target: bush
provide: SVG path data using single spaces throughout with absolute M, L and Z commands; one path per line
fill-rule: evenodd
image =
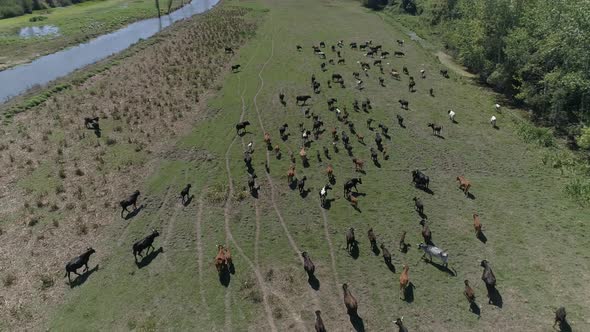
M 550 147 L 555 146 L 555 142 L 553 134 L 550 129 L 546 128 L 537 127 L 527 122 L 523 122 L 518 125 L 517 132 L 520 137 L 527 143 L 536 143 L 542 146 L 546 147 Z
M 581 129 L 581 134 L 577 137 L 576 141 L 579 147 L 583 148 L 584 149 L 590 149 L 590 127 L 585 127 Z
M 47 289 L 53 286 L 54 285 L 54 281 L 52 277 L 48 275 L 42 275 L 41 274 L 40 279 L 42 283 L 41 286 L 42 289 Z
M 2 278 L 4 287 L 8 287 L 12 286 L 16 282 L 17 278 L 15 275 L 9 272 L 8 274 L 7 274 Z
M 48 19 L 48 17 L 44 16 L 34 16 L 29 19 L 29 22 L 38 22 L 43 21 Z

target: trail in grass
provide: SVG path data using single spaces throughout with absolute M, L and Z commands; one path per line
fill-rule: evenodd
M 202 223 L 202 218 L 204 203 L 204 196 L 207 190 L 206 184 L 205 184 L 199 197 L 197 202 L 198 206 L 196 217 L 196 223 L 195 227 L 196 239 L 197 259 L 198 273 L 199 293 L 201 302 L 203 308 L 208 308 L 208 307 L 205 295 L 205 288 L 203 284 L 203 258 L 202 235 L 202 231 L 201 227 Z M 204 311 L 209 315 L 209 310 Z

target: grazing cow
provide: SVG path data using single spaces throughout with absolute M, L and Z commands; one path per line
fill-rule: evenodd
M 422 69 L 421 71 L 420 69 L 421 78 L 424 79 L 426 78 L 426 74 L 424 69 Z
M 482 225 L 480 221 L 479 216 L 477 213 L 474 213 L 473 216 L 474 224 L 474 228 L 476 236 L 480 237 L 482 230 Z
M 321 189 L 319 193 L 320 197 L 320 201 L 322 208 L 325 204 L 328 192 L 328 190 L 332 189 L 332 187 L 328 184 L 321 188 Z
M 449 118 L 451 121 L 452 122 L 454 123 L 455 121 L 455 117 L 456 113 L 454 111 L 450 110 L 448 110 L 448 114 Z
M 400 287 L 400 299 L 405 299 L 405 293 L 406 289 L 409 285 L 410 281 L 409 280 L 409 267 L 405 264 L 404 263 L 402 274 L 401 272 L 399 281 Z
M 382 149 L 382 138 L 380 134 L 381 133 L 376 133 L 375 138 L 375 142 L 378 147 L 378 149 Z
M 301 195 L 305 190 L 304 188 L 305 186 L 306 176 L 303 176 L 302 178 L 298 180 L 297 185 L 298 189 Z
M 396 117 L 398 121 L 398 123 L 400 127 L 404 127 L 403 121 L 404 123 L 404 118 L 400 115 L 398 115 L 400 114 L 396 115 Z
M 310 279 L 313 277 L 315 270 L 315 266 L 308 254 L 308 253 L 304 251 L 304 252 L 301 254 L 304 260 L 304 268 Z
M 321 70 L 324 71 L 328 70 L 326 68 L 326 63 L 324 62 L 322 62 L 320 66 L 321 66 Z
M 329 59 L 328 62 L 329 64 L 334 65 L 334 60 L 333 59 Z
M 501 107 L 500 105 L 496 103 L 494 106 L 494 107 L 497 113 L 498 112 L 499 114 Z
M 381 54 L 381 58 L 384 59 L 388 56 L 389 56 L 390 53 L 386 51 L 382 51 Z
M 241 66 L 238 64 L 236 65 L 232 65 L 231 68 L 232 72 L 235 72 L 239 71 Z
M 352 252 L 353 248 L 357 246 L 357 242 L 355 238 L 354 229 L 354 228 L 350 227 L 346 234 L 346 250 L 350 253 Z
M 408 86 L 408 91 L 413 92 L 414 92 L 414 88 L 416 84 L 415 81 L 411 80 L 410 79 Z
M 464 280 L 464 284 L 465 286 L 464 290 L 464 294 L 467 300 L 470 305 L 473 304 L 475 303 L 475 297 L 476 299 L 475 293 L 473 289 L 469 284 L 469 282 L 468 280 Z M 471 310 L 471 306 L 470 306 L 470 310 Z
M 555 312 L 555 316 L 553 328 L 554 328 L 559 322 L 560 326 L 565 324 L 566 322 L 566 311 L 564 307 L 559 307 Z
M 441 75 L 446 78 L 449 78 L 448 71 L 447 69 L 441 69 L 440 72 Z
M 344 299 L 344 303 L 347 309 L 347 313 L 351 316 L 357 316 L 358 303 L 357 301 L 352 295 L 348 288 L 348 286 L 345 282 L 342 286 L 343 290 Z
M 380 60 L 374 60 L 373 62 L 373 66 L 380 65 L 382 65 L 382 60 L 378 59 Z
M 250 123 L 249 121 L 242 121 L 244 122 L 240 122 L 235 126 L 237 134 L 239 135 L 243 133 L 245 133 L 246 127 L 251 124 Z
M 440 136 L 441 132 L 443 127 L 434 123 L 428 123 L 428 127 L 430 127 L 432 129 L 433 133 L 433 135 L 438 136 Z
M 121 217 L 123 216 L 123 212 L 129 212 L 127 208 L 132 205 L 133 205 L 134 209 L 134 211 L 137 210 L 137 200 L 141 192 L 137 190 L 131 195 L 126 199 L 119 202 L 122 209 L 121 213 Z
M 403 46 L 404 44 L 404 40 L 402 39 L 403 40 L 398 39 L 397 42 L 399 46 Z
M 432 261 L 432 256 L 438 257 L 443 263 L 443 266 L 446 267 L 448 266 L 448 253 L 439 248 L 435 246 L 422 243 L 421 242 L 418 246 L 419 249 L 423 250 L 424 253 L 422 257 L 423 259 L 427 255 L 429 256 L 431 263 Z
M 297 52 L 298 51 L 300 51 L 304 48 L 302 46 L 298 45 L 296 45 Z
M 346 197 L 349 201 L 352 206 L 356 208 L 358 208 L 358 198 L 354 196 L 349 193 L 347 197 Z
M 435 89 L 431 88 L 429 89 L 429 93 L 431 97 L 434 97 L 434 90 Z
M 301 106 L 306 105 L 307 100 L 311 98 L 311 96 L 307 95 L 298 95 L 300 96 L 296 96 L 296 104 L 299 105 L 299 102 L 302 102 Z
M 181 196 L 182 203 L 184 204 L 189 197 L 189 193 L 191 186 L 191 184 L 187 184 L 185 188 L 183 189 L 182 190 L 180 194 Z
M 355 168 L 355 171 L 360 172 L 364 171 L 363 170 L 364 165 L 364 161 L 361 160 L 356 158 L 353 158 L 352 160 L 354 164 Z
M 352 189 L 353 187 L 358 193 L 358 190 L 356 186 L 358 184 L 362 184 L 362 180 L 359 176 L 359 178 L 353 178 L 344 183 L 344 195 L 346 196 Z
M 494 116 L 492 116 L 490 120 L 490 124 L 491 123 L 493 128 L 494 128 L 498 127 L 496 125 L 497 118 Z
M 409 71 L 407 67 L 405 66 L 404 65 L 402 70 L 405 75 L 409 75 Z
M 401 318 L 397 318 L 394 323 L 398 326 L 398 332 L 408 332 L 408 329 L 404 326 L 403 321 L 403 315 Z
M 72 272 L 79 276 L 81 275 L 76 271 L 83 266 L 85 266 L 84 272 L 89 270 L 88 263 L 90 256 L 96 251 L 90 247 L 82 254 L 74 258 L 66 264 L 65 270 L 66 270 L 64 277 L 68 276 L 68 280 L 71 284 L 70 273 Z
M 325 46 L 325 42 L 321 41 L 319 45 L 320 45 L 321 48 L 325 48 L 326 44 Z
M 232 48 L 230 47 L 225 47 L 225 53 L 228 54 L 234 54 L 234 52 Z
M 339 51 L 337 51 L 337 54 L 338 58 L 341 58 L 341 52 Z
M 288 183 L 290 184 L 292 183 L 296 173 L 295 170 L 295 165 L 291 165 L 288 170 L 287 179 L 288 177 Z
M 471 186 L 471 183 L 463 176 L 459 176 L 455 179 L 459 182 L 459 189 L 460 189 L 464 192 L 465 196 L 469 195 L 469 190 Z
M 99 117 L 90 118 L 86 117 L 84 119 L 84 124 L 87 129 L 100 130 L 99 127 Z
M 286 105 L 285 99 L 284 101 L 285 95 L 283 93 L 279 93 L 279 97 L 281 104 Z
M 326 158 L 330 159 L 329 150 L 325 145 L 323 148 L 323 151 Z
M 249 169 L 251 169 L 252 157 L 251 155 L 247 150 L 244 154 L 244 161 L 246 165 Z
M 248 183 L 249 191 L 252 192 L 256 189 L 256 187 L 255 176 L 249 174 L 248 179 Z
M 388 135 L 388 127 L 386 125 L 380 124 L 377 126 L 383 131 L 381 132 L 385 135 Z
M 420 222 L 420 224 L 422 227 L 421 234 L 426 244 L 432 245 L 432 235 L 428 225 L 427 225 L 425 220 L 423 218 Z
M 218 244 L 217 246 L 218 252 L 215 258 L 215 266 L 217 270 L 218 274 L 222 274 L 227 268 L 227 262 L 225 254 L 225 251 L 222 245 Z
M 391 266 L 392 266 L 392 257 L 390 253 L 383 243 L 380 246 L 382 253 L 383 258 L 385 263 L 388 267 Z
M 408 110 L 409 105 L 409 101 L 403 99 L 399 99 L 398 102 L 399 102 L 402 109 L 404 109 Z
M 356 49 L 358 46 L 356 42 L 351 42 L 349 45 L 351 49 Z
M 271 149 L 271 138 L 270 133 L 266 132 L 265 132 L 263 136 L 263 139 L 267 146 L 267 148 Z
M 486 285 L 486 287 L 488 291 L 488 303 L 492 305 L 492 300 L 490 297 L 490 291 L 494 291 L 496 284 L 496 279 L 494 274 L 487 260 L 482 260 L 480 264 L 480 266 L 484 268 L 481 279 L 483 280 Z
M 345 64 L 345 59 L 341 58 L 343 59 L 340 59 L 336 62 L 339 64 Z
M 321 317 L 321 312 L 320 310 L 316 310 L 315 312 L 316 316 L 316 320 L 315 327 L 316 332 L 325 332 L 327 331 L 324 325 L 323 321 Z
M 419 170 L 413 170 L 412 173 L 413 180 L 412 181 L 415 185 L 420 187 L 427 188 L 429 187 L 429 177 L 427 176 Z
M 368 231 L 368 238 L 371 245 L 371 249 L 375 252 L 377 251 L 377 241 L 376 237 L 372 228 L 371 227 Z
M 403 231 L 399 241 L 399 250 L 404 253 L 407 252 L 407 249 L 409 245 L 405 243 L 405 241 L 406 231 Z
M 138 241 L 134 243 L 132 248 L 135 260 L 136 262 L 137 260 L 137 254 L 141 257 L 143 257 L 142 253 L 144 249 L 145 251 L 146 249 L 146 257 L 148 254 L 150 249 L 155 250 L 153 246 L 153 242 L 155 238 L 159 236 L 159 232 L 158 231 L 154 229 L 151 234 L 150 234 L 141 240 Z
M 324 52 L 321 51 L 316 53 L 319 57 L 319 58 L 324 59 L 326 59 L 326 56 Z M 332 61 L 333 63 L 333 60 L 329 60 Z
M 362 134 L 358 133 L 356 133 L 357 140 L 361 143 L 364 144 L 364 136 Z
M 394 56 L 398 57 L 402 57 L 405 56 L 405 53 L 401 51 L 394 51 Z
M 397 70 L 392 69 L 390 72 L 391 77 L 396 80 L 400 80 L 401 78 L 399 72 L 395 71 Z
M 365 44 L 361 44 L 360 46 L 359 44 L 359 48 L 360 50 L 364 50 L 369 46 Z
M 417 212 L 421 215 L 423 215 L 424 210 L 424 206 L 422 202 L 419 198 L 415 197 L 414 196 L 413 200 L 415 204 L 415 208 Z
M 341 74 L 334 73 L 333 75 L 332 73 L 332 81 L 335 83 L 343 82 L 343 78 Z
M 380 86 L 385 87 L 384 80 L 384 78 L 383 77 L 379 77 L 379 82 Z

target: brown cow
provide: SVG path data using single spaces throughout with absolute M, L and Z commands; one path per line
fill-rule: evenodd
M 299 153 L 300 156 L 303 163 L 305 164 L 307 161 L 307 155 L 305 149 L 305 147 L 302 147 Z
M 330 181 L 332 181 L 334 178 L 334 173 L 333 175 L 334 170 L 332 166 L 333 165 L 328 165 L 326 169 L 326 172 Z
M 423 237 L 425 243 L 428 244 L 432 245 L 432 237 L 431 232 L 429 228 L 424 219 L 423 218 L 420 222 L 420 225 L 422 225 L 422 229 L 421 233 Z
M 287 176 L 288 178 L 288 183 L 290 184 L 292 183 L 296 173 L 295 170 L 295 165 L 291 165 L 289 168 Z
M 222 245 L 218 244 L 217 246 L 218 252 L 215 258 L 215 265 L 218 272 L 220 274 L 225 270 L 226 266 L 226 260 L 225 251 Z
M 354 228 L 350 227 L 346 234 L 346 244 L 347 242 L 346 250 L 350 253 L 357 244 L 355 237 L 354 230 Z
M 371 227 L 368 231 L 368 238 L 371 245 L 371 249 L 375 252 L 377 252 L 377 240 L 374 232 L 372 228 Z
M 405 291 L 409 284 L 409 268 L 408 266 L 404 264 L 403 266 L 403 270 L 400 276 L 400 299 L 404 299 L 405 301 Z
M 400 238 L 399 245 L 399 249 L 402 253 L 406 253 L 409 245 L 405 243 L 405 241 L 406 231 L 403 231 L 401 236 Z
M 392 258 L 390 253 L 386 248 L 382 242 L 381 247 L 383 258 L 385 263 L 389 268 L 392 264 Z
M 480 221 L 479 216 L 477 213 L 474 213 L 473 215 L 474 225 L 474 229 L 477 237 L 478 235 L 478 238 L 481 234 L 482 229 L 482 225 Z
M 343 290 L 344 300 L 345 305 L 347 309 L 348 314 L 352 316 L 356 316 L 357 314 L 358 304 L 357 300 L 356 300 L 348 289 L 348 286 L 345 282 L 342 286 Z
M 356 136 L 359 142 L 364 144 L 364 136 L 362 134 L 358 133 L 356 133 Z
M 315 327 L 316 332 L 325 332 L 327 331 L 324 325 L 323 321 L 321 317 L 321 312 L 322 311 L 318 310 L 316 311 L 315 312 L 316 316 L 316 320 Z
M 473 289 L 469 284 L 469 282 L 468 280 L 464 280 L 465 287 L 464 292 L 464 294 L 469 303 L 469 304 L 473 304 L 475 301 L 475 293 Z
M 349 193 L 347 198 L 350 202 L 350 204 L 354 207 L 358 207 L 358 198 L 354 196 L 350 193 Z
M 225 246 L 227 247 L 224 247 L 224 252 L 226 265 L 229 269 L 233 264 L 231 254 L 229 247 Z
M 471 186 L 471 183 L 463 176 L 459 176 L 455 179 L 459 182 L 459 189 L 461 189 L 464 193 L 466 197 L 469 193 L 469 190 Z
M 361 160 L 356 158 L 353 158 L 352 160 L 355 166 L 355 171 L 363 171 L 364 161 Z
M 271 138 L 270 133 L 266 132 L 264 134 L 264 142 L 268 145 L 266 146 L 270 146 L 271 144 Z

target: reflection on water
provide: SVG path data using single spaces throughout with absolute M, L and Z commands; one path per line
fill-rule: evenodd
M 76 70 L 124 50 L 142 39 L 147 39 L 173 23 L 190 17 L 196 14 L 202 13 L 214 7 L 221 0 L 193 0 L 188 4 L 168 15 L 157 18 L 148 19 L 136 22 L 114 32 L 100 36 L 87 42 L 37 59 L 30 63 L 17 66 L 0 72 L 0 103 L 24 92 L 35 85 L 43 85 L 51 81 L 64 76 Z
M 59 35 L 59 28 L 55 26 L 49 25 L 45 25 L 43 26 L 38 26 L 24 27 L 20 29 L 19 34 L 20 38 L 26 38 L 46 36 L 55 35 Z

